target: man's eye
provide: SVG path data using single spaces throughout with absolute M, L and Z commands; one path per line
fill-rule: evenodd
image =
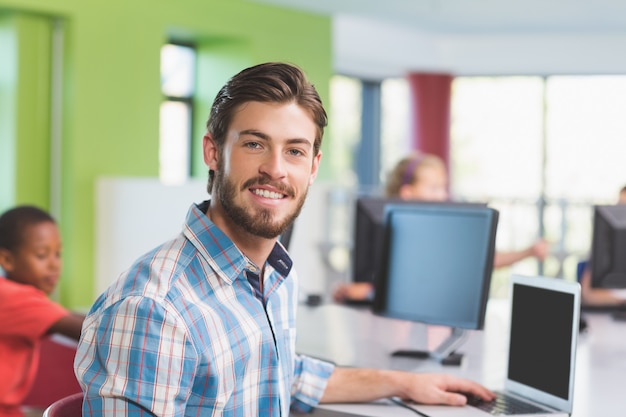
M 256 142 L 246 142 L 244 146 L 251 149 L 257 149 L 261 147 L 260 143 Z
M 289 149 L 289 154 L 293 155 L 294 156 L 301 156 L 305 153 L 300 150 L 296 149 L 291 149 L 290 151 Z

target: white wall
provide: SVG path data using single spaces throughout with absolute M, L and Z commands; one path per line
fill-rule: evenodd
M 182 186 L 166 186 L 160 183 L 159 178 L 102 178 L 97 181 L 96 194 L 96 226 L 95 297 L 104 291 L 139 256 L 177 235 L 181 230 L 187 211 L 192 203 L 198 203 L 207 199 L 206 180 L 192 180 Z M 328 289 L 327 272 L 320 248 L 328 235 L 326 218 L 328 185 L 319 182 L 312 186 L 300 216 L 296 221 L 290 245 L 290 252 L 300 277 L 302 297 L 310 293 L 323 293 Z
M 427 33 L 419 30 L 368 19 L 345 16 L 336 16 L 333 21 L 333 50 L 335 71 L 343 74 L 375 79 L 403 76 L 410 71 L 430 71 L 445 72 L 457 75 L 522 75 L 573 74 L 617 74 L 626 73 L 626 55 L 620 52 L 626 49 L 626 31 L 600 34 L 573 33 L 567 34 L 544 33 L 522 34 L 511 33 L 462 35 Z
M 346 260 L 338 257 L 345 256 L 346 242 L 339 242 L 332 236 L 338 234 L 330 228 L 351 228 L 347 223 L 352 220 L 345 217 L 345 210 L 341 209 L 352 202 L 346 196 L 351 195 L 349 189 L 330 183 L 326 183 L 318 180 L 310 187 L 306 202 L 300 215 L 295 222 L 289 252 L 293 260 L 300 279 L 302 299 L 309 294 L 319 294 L 326 297 L 331 293 L 332 287 L 340 281 L 347 280 L 348 270 L 344 268 Z
M 96 222 L 95 297 L 101 293 L 139 256 L 177 235 L 182 229 L 187 211 L 191 204 L 201 202 L 207 198 L 206 180 L 192 180 L 182 186 L 165 186 L 156 178 L 99 178 L 96 187 Z

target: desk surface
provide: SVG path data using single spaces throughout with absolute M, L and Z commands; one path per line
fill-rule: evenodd
M 461 366 L 445 366 L 435 361 L 396 357 L 389 354 L 398 349 L 432 349 L 447 335 L 448 329 L 440 327 L 402 321 L 373 315 L 368 309 L 328 304 L 315 307 L 301 306 L 298 315 L 298 352 L 334 362 L 339 365 L 402 370 L 414 372 L 444 372 L 476 380 L 493 389 L 501 388 L 506 370 L 509 307 L 507 300 L 491 300 L 488 305 L 484 331 L 471 331 L 468 339 L 458 350 L 465 355 Z M 589 328 L 580 335 L 578 343 L 573 417 L 623 417 L 626 413 L 626 396 L 623 389 L 626 376 L 626 322 L 613 320 L 610 314 L 597 312 L 582 312 Z M 366 405 L 333 405 L 328 408 L 365 415 L 388 415 L 391 408 L 394 415 L 416 416 L 411 412 L 399 407 L 387 406 L 385 413 L 379 414 Z

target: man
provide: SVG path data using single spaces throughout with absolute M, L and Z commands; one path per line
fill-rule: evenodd
M 266 63 L 249 68 L 232 77 L 217 95 L 210 114 L 203 144 L 204 159 L 209 168 L 208 190 L 212 200 L 191 207 L 181 235 L 141 258 L 95 302 L 86 320 L 74 367 L 85 393 L 83 415 L 147 415 L 168 416 L 197 415 L 288 416 L 290 407 L 305 412 L 321 402 L 366 401 L 384 397 L 396 396 L 428 403 L 465 404 L 465 396 L 455 392 L 471 393 L 490 400 L 492 393 L 476 383 L 446 375 L 423 375 L 394 371 L 336 368 L 331 364 L 295 354 L 295 312 L 297 304 L 297 278 L 289 256 L 276 239 L 298 215 L 317 173 L 321 157 L 320 146 L 327 118 L 318 94 L 299 69 L 284 63 Z

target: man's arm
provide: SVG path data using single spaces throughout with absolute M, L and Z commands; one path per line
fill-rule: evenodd
M 354 368 L 341 368 L 337 367 L 331 375 L 320 403 L 357 402 L 364 402 L 376 400 L 381 398 L 398 397 L 424 404 L 462 405 L 466 404 L 466 397 L 460 393 L 472 394 L 480 397 L 488 401 L 494 398 L 494 394 L 486 388 L 475 382 L 450 375 L 442 374 L 421 374 L 398 371 Z
M 58 333 L 76 340 L 79 340 L 81 334 L 82 326 L 85 316 L 82 314 L 71 312 L 57 321 L 48 329 L 47 334 L 51 334 Z

